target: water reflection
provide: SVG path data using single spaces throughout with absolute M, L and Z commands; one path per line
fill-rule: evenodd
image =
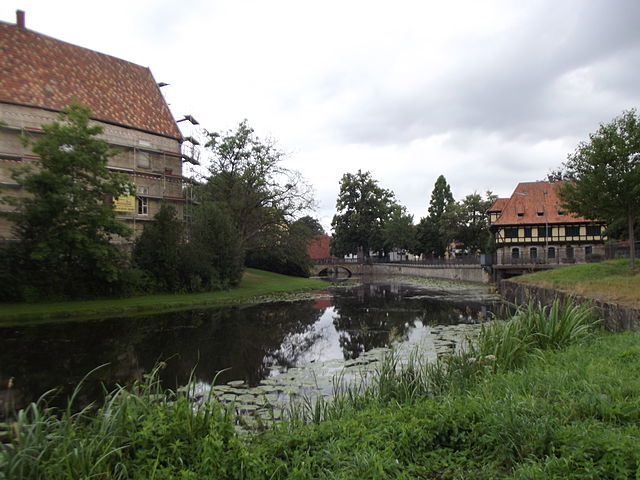
M 85 384 L 79 402 L 85 404 L 100 396 L 103 385 L 110 389 L 117 384 L 126 385 L 140 378 L 161 360 L 167 362 L 160 379 L 170 388 L 185 384 L 192 373 L 196 380 L 210 382 L 221 369 L 216 384 L 242 378 L 250 385 L 256 385 L 264 378 L 282 373 L 295 366 L 335 359 L 355 359 L 364 352 L 407 340 L 424 325 L 449 324 L 474 321 L 478 314 L 490 305 L 486 302 L 456 301 L 455 295 L 444 298 L 442 293 L 398 284 L 366 284 L 355 288 L 340 288 L 328 295 L 310 301 L 237 307 L 54 325 L 0 328 L 0 417 L 12 406 L 21 407 L 49 389 L 60 389 L 59 402 L 93 368 L 102 365 Z

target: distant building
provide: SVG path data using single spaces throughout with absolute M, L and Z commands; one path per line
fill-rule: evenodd
M 309 257 L 313 260 L 325 259 L 330 257 L 330 244 L 331 236 L 322 234 L 314 236 L 309 245 L 307 251 Z
M 0 23 L 0 186 L 17 196 L 21 195 L 21 189 L 11 177 L 11 168 L 29 162 L 36 156 L 21 142 L 20 136 L 35 138 L 42 134 L 41 126 L 55 121 L 59 112 L 73 102 L 92 108 L 92 119 L 104 129 L 101 137 L 120 152 L 108 162 L 110 170 L 128 174 L 136 187 L 135 195 L 115 200 L 118 218 L 133 227 L 138 235 L 145 221 L 152 219 L 163 201 L 174 206 L 182 218 L 184 204 L 181 149 L 182 135 L 149 69 L 114 57 L 77 46 L 25 29 L 24 12 L 18 11 L 16 24 Z M 6 220 L 0 218 L 0 242 L 12 239 L 11 226 Z
M 604 255 L 605 223 L 600 221 L 588 220 L 562 208 L 558 195 L 558 189 L 562 182 L 548 182 L 543 181 L 519 183 L 510 198 L 498 198 L 488 211 L 492 231 L 497 249 L 497 264 L 522 263 L 582 263 L 598 256 Z

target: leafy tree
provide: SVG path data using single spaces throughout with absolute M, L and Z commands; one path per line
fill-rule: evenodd
M 194 211 L 189 234 L 189 242 L 183 248 L 183 259 L 187 288 L 192 291 L 208 291 L 226 288 L 237 285 L 240 281 L 242 276 L 244 263 L 244 254 L 232 215 L 225 205 L 217 202 L 205 201 Z
M 439 236 L 437 226 L 428 216 L 420 219 L 420 221 L 416 227 L 416 243 L 417 241 L 416 253 L 431 255 L 442 255 L 442 253 L 436 252 L 437 246 L 439 243 Z
M 340 191 L 336 204 L 337 214 L 333 217 L 332 224 L 334 234 L 331 244 L 331 250 L 334 255 L 342 255 L 362 251 L 364 255 L 368 256 L 370 250 L 381 250 L 384 245 L 384 236 L 383 227 L 389 216 L 394 202 L 394 195 L 391 191 L 381 188 L 368 172 L 363 173 L 360 169 L 356 174 L 345 173 L 340 181 Z
M 383 227 L 385 251 L 389 251 L 394 248 L 413 252 L 416 248 L 416 228 L 413 224 L 413 215 L 409 214 L 404 206 L 398 205 L 393 205 L 388 218 Z
M 143 270 L 153 279 L 154 289 L 170 292 L 181 291 L 184 287 L 182 250 L 184 231 L 184 224 L 176 218 L 176 212 L 175 208 L 163 204 L 153 220 L 146 224 L 142 233 L 135 242 L 132 258 L 135 266 Z
M 126 238 L 131 234 L 129 228 L 116 219 L 111 199 L 130 191 L 131 186 L 125 176 L 110 172 L 107 167 L 108 160 L 114 153 L 105 141 L 95 138 L 103 129 L 99 126 L 90 124 L 90 109 L 72 104 L 60 114 L 60 121 L 43 126 L 44 134 L 32 143 L 32 151 L 39 156 L 33 163 L 33 169 L 27 166 L 16 171 L 13 177 L 29 195 L 22 198 L 3 201 L 14 204 L 15 210 L 6 214 L 13 223 L 18 241 L 2 254 L 7 257 L 4 262 L 14 282 L 12 289 L 17 299 L 38 298 L 77 297 L 109 293 L 118 289 L 123 270 L 124 254 L 110 241 L 119 236 Z
M 237 130 L 223 133 L 208 133 L 208 141 L 206 146 L 213 155 L 209 169 L 210 176 L 202 188 L 202 196 L 204 200 L 214 201 L 228 210 L 238 236 L 241 248 L 246 250 L 268 246 L 272 235 L 277 235 L 279 230 L 299 214 L 314 205 L 310 187 L 304 182 L 299 173 L 283 167 L 284 154 L 271 139 L 263 140 L 256 136 L 245 120 L 239 124 Z
M 420 250 L 424 253 L 432 253 L 439 256 L 443 256 L 454 236 L 454 217 L 452 213 L 455 203 L 451 190 L 444 176 L 440 175 L 436 181 L 431 196 L 428 211 L 428 217 L 421 220 L 418 226 L 418 237 L 420 244 Z
M 304 217 L 293 222 L 286 227 L 281 229 L 277 237 L 271 237 L 271 242 L 268 247 L 250 250 L 247 254 L 246 265 L 252 267 L 288 275 L 308 277 L 312 262 L 308 253 L 308 247 L 312 238 L 318 234 L 317 227 L 309 219 L 316 221 L 310 217 Z
M 480 250 L 486 251 L 490 243 L 492 235 L 489 230 L 489 225 L 487 211 L 495 201 L 497 197 L 488 191 L 484 200 L 481 195 L 475 193 L 468 195 L 460 202 L 456 205 L 455 212 L 455 222 L 456 226 L 455 239 L 462 243 L 464 249 L 473 252 Z
M 589 135 L 589 141 L 580 143 L 574 153 L 569 155 L 564 167 L 573 180 L 562 185 L 559 192 L 564 205 L 569 210 L 590 219 L 602 219 L 611 224 L 626 222 L 630 247 L 630 268 L 635 270 L 635 228 L 640 210 L 640 121 L 635 110 L 631 109 L 607 124 L 601 124 L 597 131 Z
M 320 223 L 317 219 L 308 215 L 300 218 L 294 222 L 297 225 L 307 228 L 311 235 L 325 235 L 326 233 L 324 229 Z

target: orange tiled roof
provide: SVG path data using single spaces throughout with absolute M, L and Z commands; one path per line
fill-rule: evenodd
M 567 223 L 588 222 L 585 218 L 566 211 L 560 205 L 560 200 L 557 192 L 563 182 L 551 182 L 541 181 L 539 182 L 527 182 L 519 183 L 512 195 L 508 199 L 498 199 L 489 210 L 502 210 L 502 215 L 491 225 L 507 225 L 553 223 Z M 558 211 L 565 211 L 564 215 L 559 215 Z M 498 204 L 499 200 L 504 200 L 504 203 Z
M 497 198 L 494 203 L 489 209 L 488 212 L 497 212 L 502 211 L 505 206 L 509 200 L 509 198 Z
M 92 108 L 94 119 L 121 125 L 178 139 L 182 137 L 170 111 L 149 69 L 114 57 L 77 46 L 4 22 L 0 22 L 0 102 L 25 105 L 59 111 L 73 101 Z

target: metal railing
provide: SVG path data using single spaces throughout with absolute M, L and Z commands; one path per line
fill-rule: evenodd
M 386 257 L 348 258 L 339 258 L 333 257 L 313 260 L 315 264 L 325 264 L 329 265 L 348 264 L 394 264 L 423 266 L 438 266 L 443 267 L 461 265 L 480 265 L 480 256 L 471 255 L 445 259 L 443 258 L 438 258 L 415 260 L 392 260 Z

